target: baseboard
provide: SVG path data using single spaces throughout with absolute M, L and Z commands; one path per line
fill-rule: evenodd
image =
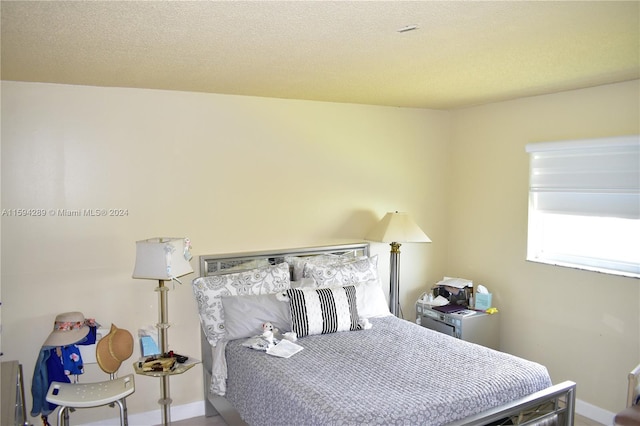
M 195 402 L 181 405 L 171 405 L 171 421 L 178 421 L 205 415 L 204 404 L 203 400 Z M 131 414 L 128 417 L 128 423 L 131 425 L 160 425 L 162 422 L 160 409 L 143 413 Z M 113 418 L 91 423 L 84 424 L 83 426 L 109 426 L 120 425 L 118 416 Z
M 615 413 L 610 412 L 601 408 L 578 399 L 576 399 L 575 408 L 575 412 L 580 415 L 589 419 L 605 425 L 610 426 L 614 424 Z

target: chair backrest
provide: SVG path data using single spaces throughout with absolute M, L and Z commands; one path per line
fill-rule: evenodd
M 627 403 L 627 407 L 631 407 L 633 405 L 640 405 L 640 364 L 629 373 L 628 378 L 628 386 Z

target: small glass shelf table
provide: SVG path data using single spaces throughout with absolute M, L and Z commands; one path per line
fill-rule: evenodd
M 183 363 L 176 362 L 173 369 L 166 371 L 143 371 L 142 364 L 147 357 L 143 357 L 136 361 L 133 365 L 136 374 L 153 377 L 161 378 L 161 394 L 162 396 L 158 401 L 162 409 L 162 421 L 163 425 L 168 425 L 171 423 L 170 416 L 170 406 L 173 400 L 170 398 L 169 381 L 169 376 L 182 374 L 202 361 L 190 357 Z

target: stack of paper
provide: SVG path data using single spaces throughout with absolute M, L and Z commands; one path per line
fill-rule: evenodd
M 438 286 L 446 286 L 461 289 L 467 287 L 473 286 L 473 281 L 461 278 L 457 278 L 443 277 L 445 278 L 436 284 Z
M 284 358 L 288 358 L 295 354 L 303 349 L 303 347 L 287 340 L 282 339 L 278 344 L 273 346 L 266 350 L 266 353 L 275 356 Z

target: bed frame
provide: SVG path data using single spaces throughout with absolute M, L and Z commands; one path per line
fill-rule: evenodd
M 505 405 L 493 408 L 479 414 L 451 423 L 451 426 L 516 424 L 521 425 L 555 425 L 570 426 L 574 424 L 575 401 L 575 382 L 566 381 Z M 356 257 L 369 255 L 369 243 L 351 243 L 338 245 L 241 253 L 205 255 L 200 256 L 200 277 L 243 271 L 242 265 L 247 265 L 246 270 L 253 269 L 254 262 L 267 260 L 271 264 L 283 263 L 285 256 L 305 257 L 326 254 L 348 255 Z M 209 395 L 212 365 L 212 353 L 210 345 L 201 329 L 201 349 L 203 364 L 204 400 L 206 417 L 220 414 L 229 426 L 246 425 L 237 412 L 223 396 Z

